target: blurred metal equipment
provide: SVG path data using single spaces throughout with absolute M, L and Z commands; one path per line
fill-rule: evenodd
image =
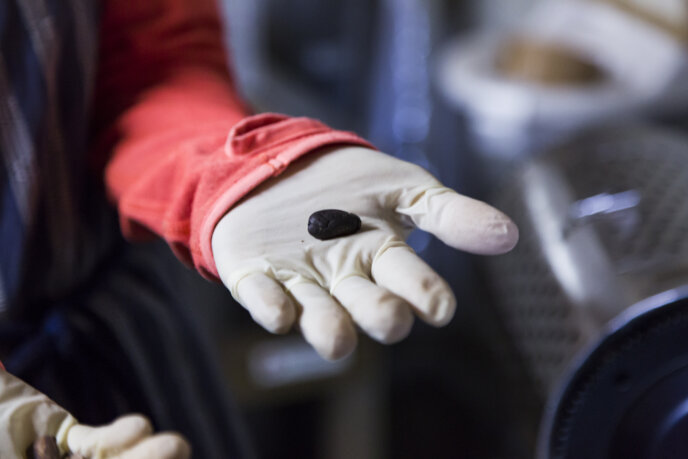
M 648 18 L 631 13 L 624 7 L 625 1 L 551 0 L 538 3 L 537 7 L 510 26 L 495 30 L 487 28 L 456 39 L 446 45 L 438 60 L 438 85 L 447 101 L 466 114 L 475 149 L 495 161 L 524 157 L 563 139 L 581 129 L 606 123 L 626 122 L 630 119 L 645 119 L 649 116 L 665 116 L 685 113 L 688 102 L 688 54 L 684 43 L 677 36 Z
M 242 94 L 257 111 L 274 111 L 296 116 L 308 116 L 317 118 L 337 128 L 365 132 L 368 120 L 366 100 L 370 77 L 371 43 L 374 39 L 374 24 L 378 1 L 355 0 L 332 2 L 322 2 L 315 0 L 297 0 L 286 2 L 275 0 L 221 0 L 229 32 L 228 43 L 231 50 L 234 71 Z
M 380 2 L 379 28 L 378 33 L 379 43 L 377 49 L 369 102 L 371 116 L 367 136 L 379 148 L 399 158 L 419 165 L 438 175 L 437 166 L 431 162 L 428 147 L 433 111 L 433 104 L 430 92 L 430 78 L 428 60 L 430 55 L 433 37 L 431 32 L 433 3 L 416 0 L 384 0 Z M 431 241 L 428 233 L 414 231 L 407 242 L 416 252 L 422 253 Z
M 538 458 L 659 458 L 688 457 L 688 324 L 688 137 L 650 127 L 629 126 L 588 133 L 530 162 L 513 174 L 494 203 L 512 217 L 520 227 L 521 240 L 513 253 L 490 260 L 487 266 L 494 287 L 499 314 L 548 406 L 540 424 Z

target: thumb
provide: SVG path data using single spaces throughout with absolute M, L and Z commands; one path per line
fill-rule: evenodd
M 517 227 L 509 217 L 486 203 L 458 194 L 453 190 L 442 185 L 420 190 L 416 189 L 413 194 L 405 193 L 396 209 L 399 214 L 408 216 L 417 227 L 433 234 L 449 246 L 472 253 L 484 255 L 494 255 L 508 252 L 516 245 L 519 235 Z
M 70 428 L 67 437 L 67 443 L 70 451 L 90 457 L 106 457 L 119 452 L 137 443 L 144 438 L 150 436 L 153 431 L 150 422 L 144 417 L 140 415 L 126 415 L 105 426 L 93 427 L 79 424 Z

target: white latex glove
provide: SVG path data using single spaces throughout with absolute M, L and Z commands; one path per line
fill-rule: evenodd
M 235 299 L 248 310 L 256 322 L 275 334 L 285 332 L 296 322 L 306 340 L 326 359 L 338 359 L 354 350 L 357 340 L 354 323 L 374 339 L 389 344 L 403 339 L 411 329 L 414 313 L 431 325 L 440 326 L 450 322 L 457 303 L 448 284 L 403 242 L 414 225 L 433 234 L 451 247 L 479 254 L 499 254 L 509 251 L 517 242 L 519 232 L 509 218 L 486 204 L 460 195 L 440 183 L 424 169 L 373 150 L 357 147 L 340 147 L 305 157 L 294 163 L 280 176 L 263 183 L 223 217 L 215 228 L 212 239 L 213 254 L 220 277 Z M 362 220 L 361 230 L 356 234 L 325 241 L 313 238 L 306 229 L 311 213 L 324 209 L 338 209 L 357 214 Z
M 0 459 L 24 459 L 27 448 L 38 438 L 45 435 L 55 436 L 61 453 L 71 452 L 80 454 L 89 459 L 185 459 L 190 457 L 190 448 L 186 441 L 176 434 L 168 433 L 153 434 L 151 425 L 147 419 L 139 415 L 130 415 L 121 417 L 111 424 L 100 427 L 92 427 L 79 424 L 74 417 L 46 396 L 16 377 L 0 369 Z

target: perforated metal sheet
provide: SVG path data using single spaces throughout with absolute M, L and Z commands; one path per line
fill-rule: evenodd
M 548 225 L 550 217 L 528 202 L 529 170 L 542 166 L 554 172 L 571 198 L 570 205 L 593 196 L 637 191 L 640 199 L 633 208 L 619 213 L 572 223 L 572 231 L 577 231 L 576 225 L 584 226 L 609 261 L 608 265 L 590 267 L 612 272 L 599 277 L 601 284 L 611 277 L 617 278 L 613 287 L 621 292 L 618 305 L 626 306 L 658 292 L 688 282 L 688 140 L 681 136 L 650 128 L 628 127 L 589 134 L 550 152 L 516 172 L 492 202 L 513 218 L 519 226 L 521 238 L 515 250 L 509 254 L 489 260 L 487 264 L 500 315 L 543 392 L 547 392 L 557 381 L 573 356 L 615 312 L 595 316 L 594 308 L 567 292 L 554 270 L 557 259 L 547 255 L 548 248 L 538 231 L 538 225 Z M 605 285 L 585 285 L 581 287 L 604 290 Z M 560 242 L 565 246 L 569 240 L 563 235 Z M 576 247 L 564 247 L 575 254 Z M 584 272 L 588 266 L 576 266 Z
M 601 193 L 617 193 L 636 189 L 642 198 L 637 209 L 639 220 L 633 231 L 623 234 L 613 225 L 599 225 L 597 229 L 607 251 L 621 272 L 634 271 L 652 266 L 658 267 L 676 260 L 683 260 L 688 253 L 688 169 L 688 144 L 684 138 L 644 129 L 636 131 L 629 130 L 597 135 L 590 139 L 563 149 L 555 157 L 578 200 Z

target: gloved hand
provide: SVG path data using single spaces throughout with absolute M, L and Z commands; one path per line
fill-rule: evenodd
M 121 417 L 111 424 L 100 427 L 92 427 L 79 424 L 73 416 L 46 396 L 16 377 L 0 369 L 0 457 L 4 459 L 24 458 L 27 450 L 38 437 L 46 435 L 55 436 L 61 453 L 69 452 L 78 453 L 89 459 L 185 459 L 190 457 L 190 446 L 177 434 L 167 433 L 153 434 L 151 426 L 147 419 L 139 415 L 130 415 Z
M 357 340 L 354 323 L 374 339 L 389 344 L 403 339 L 411 329 L 414 313 L 431 325 L 440 326 L 450 322 L 457 303 L 448 284 L 403 242 L 414 225 L 433 234 L 451 247 L 479 254 L 497 254 L 509 251 L 517 242 L 519 232 L 509 218 L 486 204 L 460 195 L 443 185 L 422 168 L 369 149 L 358 147 L 339 147 L 305 157 L 294 163 L 280 176 L 263 183 L 223 217 L 215 228 L 212 239 L 213 254 L 220 277 L 235 299 L 248 310 L 256 322 L 275 334 L 285 332 L 296 322 L 306 340 L 326 359 L 338 359 L 354 350 Z M 354 235 L 323 241 L 313 237 L 306 231 L 310 214 L 323 209 L 339 209 L 357 214 L 362 220 L 361 230 Z

